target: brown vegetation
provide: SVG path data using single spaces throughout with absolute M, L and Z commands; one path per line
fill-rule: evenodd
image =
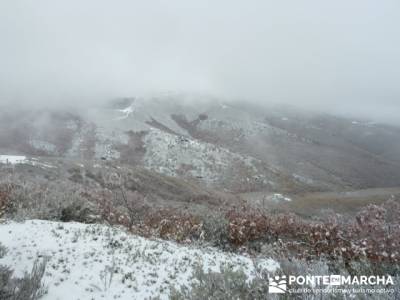
M 391 200 L 382 205 L 370 205 L 362 209 L 355 217 L 346 220 L 336 215 L 332 215 L 324 221 L 311 221 L 303 219 L 293 214 L 284 214 L 272 215 L 243 210 L 233 210 L 226 215 L 229 221 L 228 233 L 230 242 L 237 246 L 242 246 L 258 240 L 279 245 L 280 249 L 286 252 L 288 256 L 291 254 L 297 257 L 310 259 L 322 256 L 331 259 L 341 258 L 347 261 L 362 259 L 367 259 L 374 262 L 400 262 L 400 203 Z

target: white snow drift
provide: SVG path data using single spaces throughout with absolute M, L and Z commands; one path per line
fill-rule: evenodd
M 27 158 L 26 156 L 10 155 L 0 155 L 0 164 L 11 165 L 15 165 L 24 164 L 33 166 L 37 166 L 43 168 L 54 168 L 54 166 L 48 163 L 45 163 L 41 161 L 36 158 Z
M 0 163 L 7 164 L 18 164 L 25 163 L 26 161 L 26 156 L 8 155 L 0 155 Z

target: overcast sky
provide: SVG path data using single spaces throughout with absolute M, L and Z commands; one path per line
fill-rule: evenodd
M 347 112 L 395 121 L 400 118 L 400 0 L 343 0 L 327 1 L 315 0 L 243 1 L 227 0 L 193 1 L 183 0 L 147 1 L 131 0 L 1 0 L 0 8 L 0 102 L 58 103 L 73 101 L 84 101 L 164 91 L 168 90 L 207 93 L 224 97 L 241 98 L 262 102 L 281 102 L 330 111 Z

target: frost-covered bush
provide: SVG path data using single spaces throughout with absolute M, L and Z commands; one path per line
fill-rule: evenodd
M 198 266 L 194 271 L 192 283 L 189 288 L 183 286 L 179 289 L 171 288 L 171 299 L 176 300 L 181 300 L 185 299 L 190 300 L 212 299 L 221 300 L 241 299 L 245 300 L 256 299 L 266 299 L 266 295 L 268 294 L 268 278 L 264 275 L 257 277 L 250 281 L 249 282 L 248 277 L 243 270 L 239 270 L 235 271 L 228 268 L 222 269 L 221 272 L 215 272 L 205 273 L 202 267 Z
M 89 222 L 90 216 L 96 215 L 95 208 L 87 199 L 82 188 L 69 181 L 35 181 L 35 179 L 26 180 L 23 176 L 14 175 L 8 178 L 3 178 L 0 182 L 0 187 L 4 200 L 0 202 L 4 203 L 3 213 L 5 217 L 19 220 L 32 219 L 39 219 L 73 221 Z
M 46 293 L 46 289 L 42 283 L 42 279 L 46 268 L 47 260 L 36 260 L 30 273 L 26 272 L 22 278 L 16 278 L 12 276 L 13 272 L 10 268 L 6 266 L 0 265 L 0 299 L 5 300 L 36 300 L 42 297 Z M 0 243 L 0 248 L 4 250 L 4 247 Z M 0 259 L 4 255 L 4 251 L 0 255 Z
M 222 213 L 217 215 L 212 215 L 206 216 L 202 218 L 201 230 L 202 230 L 201 238 L 206 241 L 217 247 L 223 249 L 229 248 L 228 221 Z
M 347 262 L 366 259 L 371 262 L 392 264 L 400 262 L 400 203 L 391 200 L 381 205 L 370 205 L 364 208 L 353 218 L 344 219 L 334 215 L 322 221 L 305 220 L 293 214 L 264 214 L 259 212 L 244 209 L 227 212 L 229 241 L 234 245 L 238 247 L 251 245 L 254 241 L 276 245 L 286 257 L 293 256 L 299 258 L 316 259 L 322 257 L 332 260 L 342 259 Z

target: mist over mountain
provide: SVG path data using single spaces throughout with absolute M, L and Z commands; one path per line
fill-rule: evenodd
M 0 102 L 36 106 L 52 106 L 88 104 L 123 96 L 145 96 L 170 91 L 212 95 L 226 99 L 239 99 L 259 104 L 270 103 L 284 103 L 304 108 L 369 118 L 384 122 L 398 122 L 400 89 L 397 83 L 400 67 L 399 3 L 393 0 L 380 3 L 373 1 L 337 1 L 328 4 L 313 0 L 293 3 L 262 1 L 255 1 L 250 4 L 233 1 L 190 3 L 186 1 L 150 1 L 145 3 L 137 1 L 80 1 L 56 2 L 48 0 L 23 1 L 3 1 L 0 5 L 0 33 L 2 46 L 0 52 Z

